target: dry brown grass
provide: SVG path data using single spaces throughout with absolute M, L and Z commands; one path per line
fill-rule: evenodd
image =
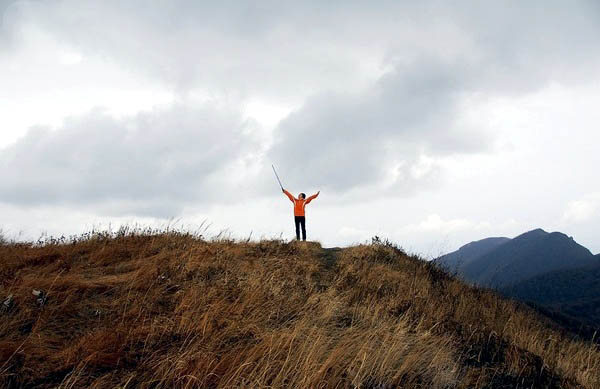
M 380 243 L 351 247 L 337 252 L 322 249 L 318 244 L 302 244 L 267 241 L 256 243 L 209 241 L 173 232 L 157 234 L 92 235 L 75 243 L 53 242 L 40 245 L 0 244 L 0 299 L 13 293 L 17 305 L 0 315 L 0 384 L 4 387 L 119 388 L 334 387 L 388 388 L 393 387 L 600 387 L 600 349 L 591 343 L 575 340 L 530 310 L 487 291 L 472 288 L 392 246 Z M 48 292 L 48 302 L 41 308 L 32 294 L 34 288 Z

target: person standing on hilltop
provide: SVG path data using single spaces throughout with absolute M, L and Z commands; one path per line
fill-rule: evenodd
M 313 195 L 307 198 L 303 192 L 299 194 L 298 198 L 296 198 L 288 191 L 282 188 L 283 193 L 294 203 L 294 218 L 295 222 L 296 236 L 297 240 L 300 240 L 300 226 L 302 231 L 302 237 L 303 241 L 306 241 L 305 214 L 305 206 L 309 203 L 319 195 L 320 191 Z

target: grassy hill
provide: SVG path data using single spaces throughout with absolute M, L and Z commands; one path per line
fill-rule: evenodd
M 318 245 L 275 241 L 251 242 L 211 241 L 180 233 L 122 233 L 114 234 L 90 234 L 73 242 L 53 241 L 35 245 L 3 243 L 0 247 L 0 299 L 13 295 L 0 314 L 0 387 L 124 388 L 321 387 L 389 388 L 394 387 L 474 388 L 495 387 L 600 387 L 600 351 L 596 345 L 578 340 L 527 307 L 499 297 L 492 292 L 470 287 L 423 261 L 381 241 L 343 249 L 323 249 Z

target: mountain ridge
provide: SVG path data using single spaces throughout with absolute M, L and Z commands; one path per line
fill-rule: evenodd
M 593 256 L 588 249 L 576 243 L 571 237 L 559 232 L 549 233 L 541 229 L 536 229 L 520 235 L 501 245 L 495 249 L 470 262 L 463 270 L 462 275 L 468 280 L 485 286 L 502 288 L 546 272 L 583 266 L 589 264 Z
M 462 246 L 457 251 L 441 256 L 433 261 L 444 264 L 442 265 L 452 272 L 460 273 L 463 268 L 474 260 L 494 249 L 498 246 L 509 241 L 511 239 L 504 237 L 492 237 L 468 243 Z

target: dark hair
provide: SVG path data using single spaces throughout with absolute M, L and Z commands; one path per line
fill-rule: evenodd
M 305 193 L 300 193 L 300 195 L 302 198 L 303 199 L 307 198 L 306 197 Z

